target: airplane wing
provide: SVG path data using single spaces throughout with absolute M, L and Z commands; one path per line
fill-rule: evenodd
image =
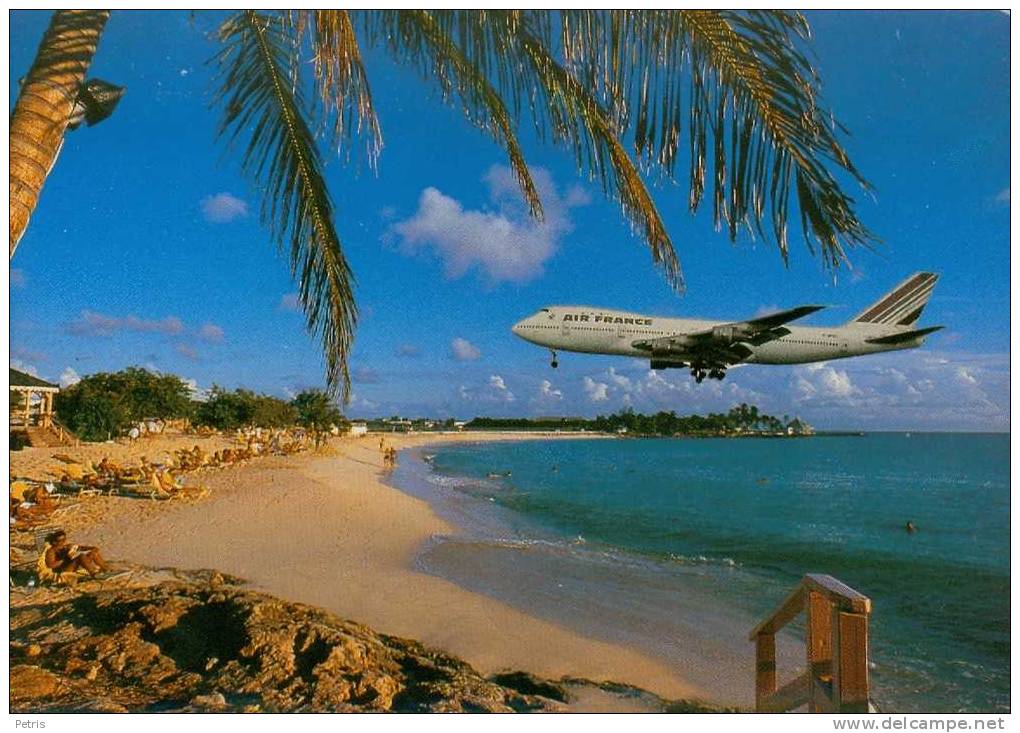
M 791 333 L 783 324 L 823 309 L 822 305 L 805 305 L 752 319 L 721 324 L 699 331 L 674 334 L 653 339 L 632 341 L 632 346 L 649 352 L 651 356 L 680 358 L 716 366 L 728 366 L 746 359 L 752 352 L 751 346 L 758 346 Z

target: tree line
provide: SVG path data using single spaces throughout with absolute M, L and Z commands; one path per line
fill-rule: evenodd
M 55 407 L 58 419 L 81 439 L 89 441 L 104 440 L 124 434 L 139 421 L 151 419 L 187 419 L 194 425 L 226 430 L 250 426 L 276 428 L 297 425 L 313 428 L 327 428 L 332 425 L 341 426 L 347 423 L 334 401 L 322 390 L 304 390 L 289 401 L 244 389 L 227 390 L 215 385 L 205 399 L 197 399 L 190 385 L 178 376 L 170 374 L 158 374 L 142 368 L 131 367 L 114 373 L 97 373 L 84 378 L 76 384 L 64 389 L 56 396 Z
M 757 406 L 741 403 L 725 413 L 678 415 L 673 411 L 650 414 L 635 413 L 630 407 L 608 416 L 600 415 L 593 419 L 577 418 L 499 418 L 477 417 L 465 425 L 469 429 L 590 430 L 600 432 L 625 432 L 629 434 L 665 436 L 686 435 L 793 434 L 804 434 L 812 432 L 811 427 L 799 419 L 785 415 L 781 418 L 762 413 Z

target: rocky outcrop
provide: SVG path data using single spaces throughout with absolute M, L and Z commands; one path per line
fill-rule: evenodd
M 94 592 L 11 609 L 11 709 L 17 711 L 260 711 L 283 712 L 310 711 L 519 711 L 560 709 L 566 692 L 543 680 L 527 685 L 526 692 L 485 679 L 463 661 L 409 640 L 386 636 L 317 609 L 234 587 L 202 587 L 182 582 L 165 582 L 154 586 Z

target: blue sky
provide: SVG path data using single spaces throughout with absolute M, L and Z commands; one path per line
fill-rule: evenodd
M 875 251 L 852 251 L 853 272 L 826 273 L 794 229 L 788 268 L 768 242 L 732 244 L 712 228 L 708 209 L 690 217 L 683 185 L 652 189 L 684 267 L 688 289 L 682 297 L 671 291 L 613 202 L 577 173 L 570 156 L 523 133 L 524 152 L 538 173 L 549 215 L 542 226 L 522 216 L 498 147 L 440 102 L 433 87 L 376 51 L 365 58 L 385 143 L 377 174 L 334 157 L 326 167 L 341 238 L 356 275 L 361 316 L 352 363 L 355 380 L 350 415 L 594 415 L 619 409 L 709 411 L 751 400 L 773 414 L 795 414 L 825 428 L 968 430 L 1009 429 L 1009 17 L 993 12 L 832 12 L 808 14 L 826 101 L 853 135 L 845 139 L 851 158 L 876 188 L 874 199 L 858 194 L 860 217 L 883 241 Z M 216 14 L 114 11 L 90 74 L 127 87 L 127 93 L 109 121 L 70 133 L 11 267 L 11 363 L 55 381 L 136 364 L 182 375 L 199 386 L 242 386 L 283 396 L 323 382 L 318 345 L 305 333 L 285 262 L 258 223 L 257 197 L 239 174 L 239 161 L 214 140 L 219 113 L 209 109 Z M 549 303 L 586 303 L 663 314 L 742 319 L 765 308 L 817 302 L 833 305 L 806 323 L 841 323 L 915 270 L 942 273 L 922 323 L 946 325 L 922 350 L 800 367 L 750 367 L 734 370 L 725 382 L 695 385 L 685 371 L 649 372 L 646 362 L 621 358 L 563 354 L 559 370 L 549 369 L 547 353 L 510 335 L 511 323 Z M 49 18 L 45 12 L 12 12 L 11 17 L 11 104 Z

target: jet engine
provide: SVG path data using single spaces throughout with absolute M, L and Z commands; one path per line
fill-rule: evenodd
M 716 340 L 727 344 L 752 338 L 756 332 L 751 326 L 730 324 L 726 325 L 716 326 L 712 328 L 712 338 Z

